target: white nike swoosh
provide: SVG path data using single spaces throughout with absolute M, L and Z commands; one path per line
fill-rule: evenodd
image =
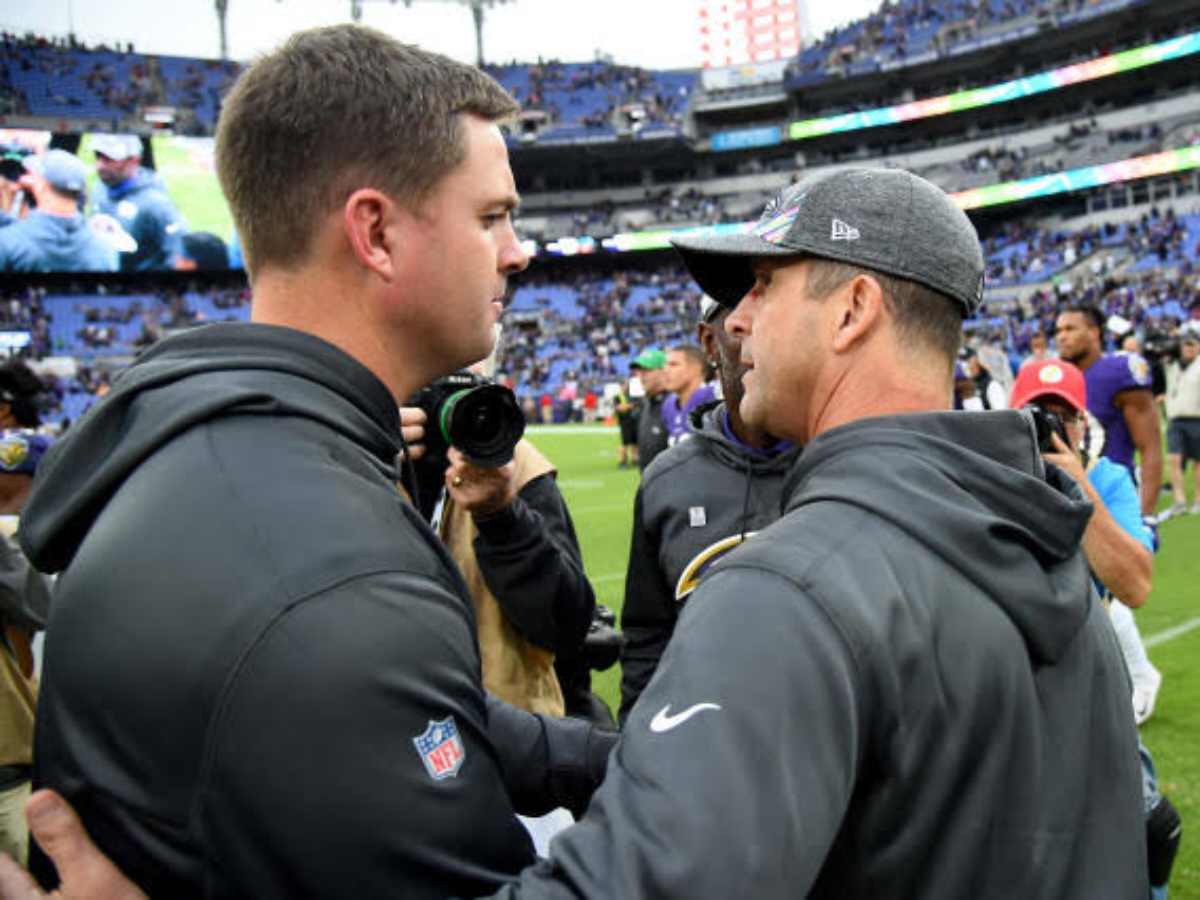
M 668 715 L 669 704 L 661 709 L 651 721 L 650 728 L 653 732 L 662 733 L 673 729 L 689 719 L 696 714 L 705 710 L 720 710 L 722 706 L 712 703 L 698 703 L 674 715 Z

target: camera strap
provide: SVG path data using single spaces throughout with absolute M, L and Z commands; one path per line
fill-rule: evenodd
M 440 490 L 437 502 L 432 512 L 430 522 L 432 528 L 436 534 L 441 535 L 441 525 L 446 503 L 448 496 L 448 492 L 444 485 Z

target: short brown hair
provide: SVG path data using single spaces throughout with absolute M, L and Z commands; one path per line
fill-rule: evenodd
M 703 350 L 698 346 L 688 343 L 681 343 L 670 348 L 670 352 L 675 352 L 683 354 L 703 370 L 707 361 Z
M 820 258 L 811 258 L 806 281 L 807 292 L 816 299 L 823 299 L 858 275 L 868 275 L 880 284 L 887 307 L 893 318 L 898 335 L 907 342 L 917 342 L 943 356 L 949 365 L 954 363 L 962 340 L 962 303 L 920 283 L 881 273 L 861 266 Z
M 418 207 L 437 183 L 466 157 L 460 115 L 467 112 L 495 122 L 515 115 L 520 108 L 500 84 L 476 68 L 398 41 L 376 30 L 350 24 L 299 32 L 247 69 L 225 99 L 216 137 L 216 170 L 237 227 L 249 270 L 266 263 L 288 266 L 302 260 L 308 253 L 318 219 L 345 201 L 351 192 L 369 185 L 413 208 Z

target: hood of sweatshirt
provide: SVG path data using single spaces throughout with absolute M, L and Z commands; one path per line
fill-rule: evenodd
M 787 511 L 815 502 L 834 501 L 862 507 L 904 531 L 968 577 L 1000 607 L 1021 632 L 1033 658 L 1043 663 L 1057 660 L 1085 622 L 1091 598 L 1088 570 L 1077 554 L 1093 508 L 1075 482 L 1057 468 L 1042 463 L 1031 416 L 1023 411 L 922 413 L 861 420 L 821 434 L 811 441 L 786 483 L 783 500 Z
M 257 324 L 212 324 L 167 339 L 153 346 L 116 380 L 112 390 L 58 440 L 42 460 L 29 501 L 23 510 L 20 540 L 23 550 L 41 572 L 56 572 L 66 567 L 99 514 L 130 474 L 156 451 L 192 427 L 226 416 L 247 415 L 308 417 L 335 429 L 365 449 L 390 479 L 395 480 L 395 459 L 401 447 L 398 406 L 386 387 L 365 367 L 337 348 L 316 337 L 287 328 Z
M 40 269 L 46 271 L 104 270 L 115 268 L 116 252 L 99 245 L 83 215 L 65 216 L 52 215 L 36 210 L 29 214 L 21 224 L 25 237 L 43 260 Z
M 731 468 L 757 475 L 787 471 L 794 463 L 800 449 L 789 443 L 777 452 L 761 454 L 746 446 L 731 440 L 725 429 L 726 409 L 724 400 L 701 407 L 692 413 L 689 423 L 689 431 L 692 437 L 708 444 L 710 451 Z

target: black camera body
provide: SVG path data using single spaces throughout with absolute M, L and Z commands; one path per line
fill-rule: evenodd
M 512 391 L 470 371 L 463 370 L 439 379 L 417 392 L 408 404 L 421 408 L 427 416 L 425 431 L 426 456 L 444 465 L 450 445 L 458 448 L 472 464 L 487 468 L 497 468 L 511 462 L 515 446 L 524 434 L 525 421 Z
M 1033 417 L 1037 436 L 1039 450 L 1043 453 L 1058 452 L 1052 441 L 1052 434 L 1058 434 L 1062 441 L 1070 447 L 1070 442 L 1065 425 L 1061 417 L 1055 413 L 1040 407 L 1034 404 L 1030 404 L 1024 408 L 1029 411 Z

